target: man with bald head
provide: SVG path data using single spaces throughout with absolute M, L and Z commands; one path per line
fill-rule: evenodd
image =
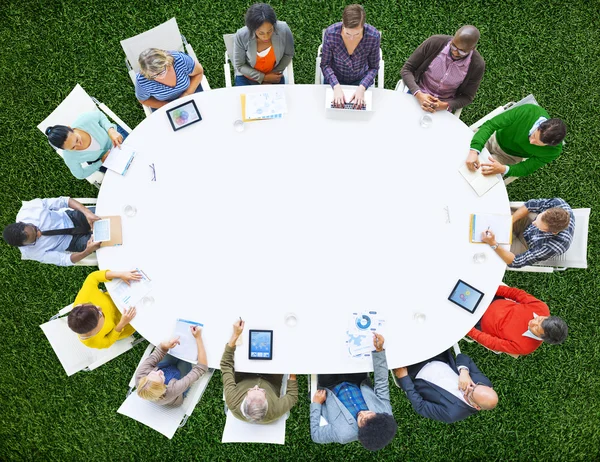
M 475 48 L 481 34 L 475 26 L 465 25 L 458 30 L 453 37 L 446 35 L 434 35 L 423 42 L 413 53 L 402 67 L 401 74 L 404 83 L 419 102 L 423 110 L 430 112 L 445 110 L 454 111 L 470 104 L 473 100 L 481 82 L 485 69 L 485 62 Z
M 404 390 L 414 409 L 417 413 L 425 417 L 447 423 L 453 423 L 464 419 L 481 410 L 490 410 L 495 408 L 498 402 L 498 397 L 489 380 L 477 367 L 468 355 L 459 354 L 455 360 L 450 349 L 432 358 L 412 366 L 394 369 L 394 378 L 396 385 Z

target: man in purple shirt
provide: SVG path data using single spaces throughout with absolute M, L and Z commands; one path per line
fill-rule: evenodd
M 380 55 L 380 32 L 371 25 L 365 23 L 365 12 L 361 4 L 348 5 L 344 10 L 342 22 L 331 25 L 325 30 L 321 60 L 321 69 L 326 83 L 330 84 L 334 91 L 334 105 L 341 106 L 346 102 L 341 85 L 359 86 L 350 101 L 357 107 L 364 105 L 364 93 L 373 83 L 379 69 Z
M 479 53 L 475 50 L 480 34 L 477 28 L 469 24 L 460 28 L 453 37 L 442 35 L 436 35 L 429 38 L 416 49 L 404 65 L 401 71 L 401 75 L 404 83 L 419 102 L 423 110 L 430 112 L 442 110 L 454 110 L 464 107 L 472 102 L 482 79 L 485 69 L 485 62 Z

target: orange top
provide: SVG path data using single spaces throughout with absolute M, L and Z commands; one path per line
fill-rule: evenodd
M 269 73 L 275 68 L 276 60 L 273 46 L 271 46 L 269 51 L 266 56 L 260 57 L 257 53 L 257 59 L 254 68 L 259 71 L 265 74 Z

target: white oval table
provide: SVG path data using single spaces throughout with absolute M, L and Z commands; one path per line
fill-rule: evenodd
M 218 368 L 223 349 L 230 336 L 233 322 L 241 317 L 247 322 L 242 345 L 236 353 L 236 370 L 271 373 L 332 373 L 372 371 L 371 359 L 351 359 L 345 344 L 346 331 L 353 312 L 375 310 L 386 320 L 384 333 L 389 368 L 409 365 L 428 358 L 452 346 L 476 323 L 492 300 L 506 267 L 488 246 L 469 243 L 469 213 L 509 213 L 508 193 L 501 182 L 480 199 L 457 171 L 465 158 L 473 132 L 451 113 L 434 113 L 431 128 L 420 128 L 421 111 L 413 96 L 388 90 L 373 89 L 374 112 L 369 120 L 343 120 L 327 118 L 324 108 L 325 86 L 285 85 L 288 113 L 281 119 L 246 123 L 244 132 L 235 132 L 232 122 L 240 116 L 240 93 L 263 91 L 260 87 L 226 88 L 192 95 L 204 120 L 174 133 L 162 108 L 141 123 L 126 140 L 139 152 L 125 177 L 108 172 L 98 197 L 97 214 L 122 214 L 124 204 L 135 204 L 137 216 L 123 218 L 123 245 L 98 250 L 99 268 L 119 270 L 141 267 L 153 281 L 154 305 L 140 308 L 132 325 L 154 345 L 172 336 L 177 317 L 202 322 L 209 367 Z M 248 329 L 274 329 L 273 361 L 248 361 Z M 446 300 L 459 277 L 486 293 L 474 315 Z M 287 312 L 297 314 L 297 326 L 288 328 L 284 319 Z M 488 258 L 482 265 L 472 262 L 474 253 L 485 252 Z M 156 182 L 151 181 L 150 163 L 156 164 Z M 423 323 L 414 317 L 418 312 L 425 316 Z M 179 99 L 165 109 L 184 102 Z

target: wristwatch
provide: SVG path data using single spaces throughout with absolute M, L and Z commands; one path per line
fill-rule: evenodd
M 495 251 L 498 247 L 499 245 L 500 244 L 496 244 L 494 245 L 490 245 L 491 249 Z

